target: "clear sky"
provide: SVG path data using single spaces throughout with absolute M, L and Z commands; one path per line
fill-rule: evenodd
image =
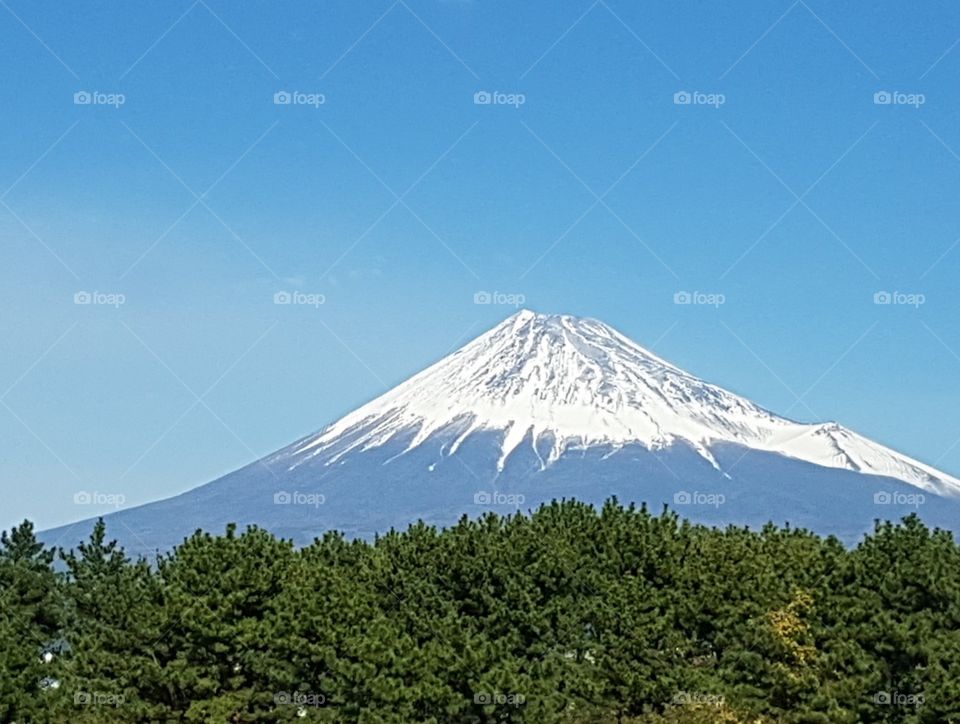
M 196 0 L 61 3 L 0 1 L 0 134 L 0 478 L 3 482 L 0 527 L 29 516 L 43 528 L 105 511 L 110 505 L 76 505 L 78 491 L 120 496 L 128 506 L 200 485 L 309 433 L 386 390 L 513 312 L 508 303 L 474 304 L 476 292 L 495 292 L 535 310 L 597 317 L 687 370 L 798 420 L 833 420 L 956 475 L 960 473 L 960 193 L 960 5 L 934 0 L 922 5 L 811 0 L 773 2 L 390 0 L 315 2 Z M 677 292 L 698 292 L 709 304 L 675 304 Z M 289 305 L 273 303 L 277 292 L 298 293 Z M 877 292 L 900 293 L 877 305 Z

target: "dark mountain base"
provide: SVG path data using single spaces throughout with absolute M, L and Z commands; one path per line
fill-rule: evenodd
M 653 511 L 666 504 L 687 519 L 708 524 L 760 526 L 770 521 L 836 536 L 850 546 L 872 529 L 874 520 L 896 520 L 915 512 L 929 525 L 960 532 L 960 501 L 928 495 L 898 480 L 823 467 L 734 445 L 718 446 L 712 450 L 727 478 L 689 447 L 681 444 L 654 453 L 640 446 L 570 451 L 543 470 L 548 444 L 535 451 L 528 439 L 508 460 L 503 472 L 497 473 L 498 436 L 481 433 L 470 436 L 452 456 L 443 454 L 452 438 L 438 435 L 405 454 L 407 439 L 352 455 L 326 467 L 326 453 L 289 470 L 291 457 L 281 452 L 179 496 L 104 516 L 110 533 L 131 553 L 148 555 L 171 548 L 198 529 L 221 533 L 228 523 L 255 524 L 302 546 L 334 529 L 350 537 L 371 538 L 392 528 L 402 530 L 419 519 L 437 526 L 450 526 L 464 514 L 475 518 L 490 510 L 500 513 L 531 510 L 550 500 L 575 499 L 598 505 L 613 495 L 623 502 L 647 503 Z M 90 533 L 92 519 L 42 533 L 43 542 L 71 547 Z

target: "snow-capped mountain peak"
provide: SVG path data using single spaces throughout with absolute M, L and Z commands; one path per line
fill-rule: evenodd
M 761 526 L 770 521 L 815 530 L 853 544 L 880 519 L 892 520 L 916 512 L 929 524 L 960 534 L 960 481 L 833 423 L 803 424 L 772 413 L 737 395 L 685 372 L 596 320 L 521 311 L 445 358 L 319 432 L 181 495 L 107 515 L 127 550 L 169 550 L 198 528 L 221 531 L 226 524 L 256 525 L 304 544 L 334 529 L 349 536 L 370 537 L 420 521 L 437 526 L 454 525 L 463 515 L 530 510 L 562 497 L 600 506 L 608 498 L 652 506 L 668 505 L 689 520 L 712 525 Z M 45 533 L 49 545 L 82 538 L 71 525 Z
M 780 454 L 818 465 L 892 477 L 941 495 L 960 495 L 960 481 L 834 424 L 803 424 L 778 416 L 731 392 L 686 373 L 599 321 L 563 315 L 548 315 L 522 310 L 444 359 L 285 452 L 291 469 L 326 451 L 328 465 L 356 452 L 382 446 L 394 439 L 409 438 L 405 453 L 439 432 L 451 437 L 445 453 L 452 456 L 471 434 L 482 431 L 500 434 L 499 470 L 525 440 L 535 451 L 550 448 L 541 465 L 549 466 L 569 449 L 607 445 L 613 452 L 630 443 L 656 450 L 684 442 L 720 470 L 711 448 L 724 442 Z

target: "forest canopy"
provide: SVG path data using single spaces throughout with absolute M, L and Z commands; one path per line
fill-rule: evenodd
M 960 549 L 949 532 L 928 530 L 917 517 L 878 525 L 855 549 L 805 531 L 769 525 L 761 530 L 709 528 L 611 500 L 601 510 L 573 501 L 555 502 L 527 515 L 464 520 L 443 531 L 421 524 L 365 542 L 330 533 L 301 549 L 258 528 L 196 533 L 173 551 L 152 560 L 132 560 L 110 538 L 102 520 L 76 550 L 55 552 L 39 544 L 28 521 L 0 537 L 0 722 L 510 722 L 929 722 L 960 722 Z

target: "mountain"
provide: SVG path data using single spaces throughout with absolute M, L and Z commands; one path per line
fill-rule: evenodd
M 257 524 L 304 544 L 331 528 L 364 538 L 420 520 L 443 526 L 465 514 L 527 510 L 553 498 L 574 497 L 597 504 L 614 494 L 622 501 L 646 502 L 657 510 L 664 502 L 693 520 L 716 524 L 761 525 L 769 520 L 809 528 L 853 542 L 879 519 L 896 519 L 912 512 L 941 527 L 960 530 L 960 481 L 834 423 L 805 424 L 779 416 L 731 392 L 682 371 L 601 322 L 562 315 L 543 315 L 524 310 L 390 391 L 325 428 L 239 470 L 179 496 L 107 515 L 108 529 L 132 551 L 149 553 L 170 548 L 199 527 L 217 533 L 228 523 Z M 70 546 L 89 532 L 89 520 L 44 533 L 44 540 Z

